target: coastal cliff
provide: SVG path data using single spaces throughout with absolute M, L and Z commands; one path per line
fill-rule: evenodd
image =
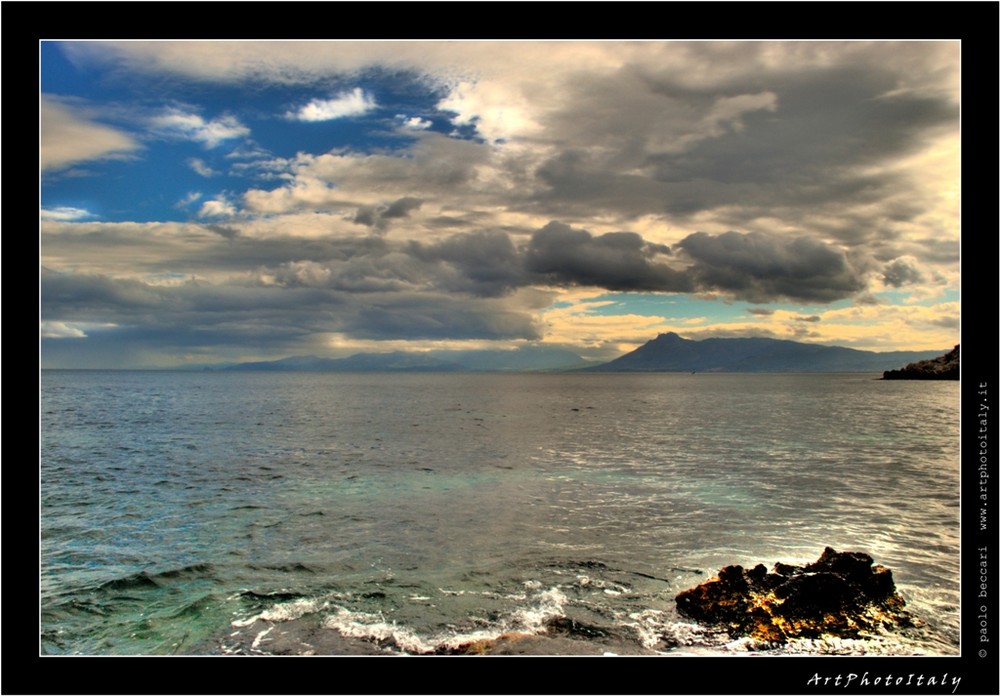
M 959 347 L 957 344 L 953 350 L 942 356 L 928 360 L 911 363 L 899 370 L 891 370 L 883 372 L 883 379 L 888 380 L 908 379 L 917 380 L 959 380 L 960 362 Z

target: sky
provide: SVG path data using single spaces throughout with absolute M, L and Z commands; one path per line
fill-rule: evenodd
M 336 42 L 43 41 L 40 45 L 40 341 L 43 368 L 146 368 L 402 350 L 505 348 L 533 345 L 567 348 L 591 360 L 611 359 L 671 330 L 687 338 L 761 336 L 879 351 L 949 349 L 960 341 L 959 43 L 942 41 Z

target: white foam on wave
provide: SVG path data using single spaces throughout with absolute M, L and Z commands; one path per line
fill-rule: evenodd
M 633 628 L 636 632 L 642 645 L 650 650 L 659 643 L 664 625 L 662 618 L 663 612 L 658 610 L 649 609 L 641 612 L 635 612 L 628 615 L 629 621 L 620 621 L 621 625 Z
M 909 655 L 931 654 L 919 650 L 904 648 L 898 637 L 871 635 L 856 638 L 844 638 L 830 635 L 817 638 L 791 638 L 783 645 L 777 646 L 766 644 L 748 636 L 723 641 L 718 645 L 719 636 L 716 637 L 716 647 L 726 652 L 745 653 L 755 653 L 762 652 L 775 655 Z M 698 642 L 711 647 L 714 641 L 704 634 Z
M 540 633 L 545 632 L 547 620 L 564 614 L 563 607 L 569 600 L 557 587 L 533 595 L 530 605 L 513 610 L 507 617 L 496 620 L 481 619 L 483 626 L 477 629 L 463 631 L 457 628 L 453 633 L 422 636 L 412 629 L 388 619 L 381 613 L 367 613 L 336 606 L 335 611 L 324 618 L 323 627 L 338 631 L 342 636 L 373 642 L 387 648 L 395 648 L 408 654 L 429 654 L 441 649 L 452 649 L 480 641 L 492 641 L 509 632 Z M 458 591 L 441 591 L 447 594 L 465 594 Z
M 560 591 L 558 586 L 537 594 L 537 601 L 534 605 L 513 611 L 512 620 L 513 627 L 532 633 L 538 633 L 544 630 L 546 621 L 552 618 L 565 616 L 563 608 L 568 601 L 568 597 Z
M 630 590 L 628 588 L 618 584 L 601 579 L 594 579 L 586 575 L 576 575 L 577 584 L 580 588 L 593 589 L 600 589 L 606 594 L 612 596 L 619 596 L 623 594 L 629 594 Z
M 481 630 L 440 637 L 435 640 L 435 644 L 440 647 L 454 649 L 467 644 L 479 641 L 491 641 L 496 639 L 503 633 L 498 630 Z
M 327 601 L 319 598 L 313 599 L 300 598 L 289 602 L 276 604 L 256 615 L 247 618 L 232 621 L 231 626 L 239 628 L 249 626 L 259 620 L 275 622 L 291 621 L 308 614 L 323 610 L 329 606 Z
M 695 646 L 708 644 L 713 642 L 702 626 L 695 624 L 671 620 L 665 611 L 654 609 L 647 609 L 642 611 L 629 613 L 627 619 L 619 619 L 617 624 L 634 630 L 641 644 L 648 649 L 655 650 L 663 647 L 664 643 L 673 646 Z
M 931 654 L 911 646 L 903 650 L 903 644 L 898 640 L 888 636 L 869 635 L 862 638 L 842 638 L 834 636 L 828 636 L 816 639 L 801 638 L 789 640 L 783 651 L 794 653 L 833 655 L 898 655 L 903 654 L 912 655 Z
M 758 645 L 758 642 L 749 636 L 745 636 L 729 641 L 722 646 L 724 650 L 735 652 L 747 652 L 754 651 Z
M 338 606 L 336 612 L 327 616 L 323 623 L 324 627 L 335 630 L 347 637 L 394 645 L 404 652 L 414 654 L 428 653 L 434 651 L 435 645 L 427 642 L 410 629 L 400 626 L 394 621 L 387 621 L 383 615 L 351 611 Z
M 260 644 L 264 637 L 274 629 L 274 625 L 268 628 L 259 632 L 252 642 L 251 647 L 253 649 L 258 649 Z
M 556 586 L 534 596 L 531 604 L 513 611 L 508 617 L 495 622 L 490 622 L 490 627 L 479 630 L 437 637 L 432 641 L 440 647 L 455 648 L 472 642 L 495 640 L 505 633 L 516 632 L 537 634 L 546 631 L 546 622 L 552 618 L 565 615 L 563 607 L 570 600 Z M 506 595 L 521 600 L 527 599 L 525 595 Z
M 505 599 L 519 601 L 526 599 L 526 595 L 522 593 L 507 594 L 503 594 L 493 591 L 477 591 L 455 590 L 449 590 L 439 587 L 438 591 L 447 596 L 480 596 L 492 599 Z

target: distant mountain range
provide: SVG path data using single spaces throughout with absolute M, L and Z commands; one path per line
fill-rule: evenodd
M 672 332 L 659 336 L 633 351 L 605 364 L 584 368 L 589 371 L 616 372 L 878 372 L 940 355 L 941 351 L 905 352 L 900 351 L 879 353 L 839 347 L 765 338 L 712 338 L 699 341 L 685 339 Z
M 296 356 L 273 361 L 253 362 L 204 367 L 209 370 L 230 371 L 399 372 L 549 371 L 642 372 L 884 372 L 912 363 L 939 357 L 943 351 L 901 351 L 881 353 L 768 338 L 712 338 L 699 341 L 685 339 L 672 332 L 659 336 L 633 351 L 609 362 L 596 365 L 571 351 L 539 347 L 523 347 L 513 350 L 487 350 L 372 353 L 361 353 L 345 358 L 334 359 L 311 356 Z
M 573 369 L 593 364 L 571 351 L 538 347 L 523 347 L 513 350 L 428 351 L 424 352 L 361 353 L 345 358 L 335 359 L 312 356 L 297 356 L 274 361 L 249 362 L 209 368 L 228 371 L 254 371 L 413 372 L 526 371 L 556 371 Z

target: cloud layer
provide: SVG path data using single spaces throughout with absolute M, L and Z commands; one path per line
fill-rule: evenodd
M 91 120 L 82 111 L 43 94 L 40 101 L 40 169 L 45 172 L 61 169 L 76 163 L 124 156 L 140 148 L 136 139 L 126 133 Z
M 788 336 L 836 342 L 835 330 L 859 346 L 889 350 L 934 341 L 953 344 L 958 284 L 958 44 L 950 42 L 458 42 L 83 43 L 63 44 L 63 53 L 77 67 L 112 76 L 137 93 L 135 105 L 43 94 L 41 163 L 46 173 L 127 156 L 141 164 L 143 148 L 154 142 L 176 147 L 179 167 L 194 179 L 166 198 L 190 218 L 144 222 L 102 220 L 73 200 L 42 210 L 42 315 L 49 343 L 89 342 L 105 350 L 118 335 L 137 361 L 177 361 L 179 355 L 232 356 L 251 344 L 253 357 L 335 349 L 338 341 L 549 341 L 580 348 L 621 342 L 664 327 Z M 670 316 L 670 298 L 754 305 L 726 318 Z M 274 99 L 248 108 L 197 105 L 198 93 L 249 87 Z M 613 317 L 600 297 L 610 293 L 663 297 L 664 309 L 656 321 L 625 306 Z M 141 89 L 151 76 L 190 86 L 190 101 L 156 102 Z M 280 131 L 302 138 L 281 151 Z M 866 313 L 838 318 L 849 307 Z

